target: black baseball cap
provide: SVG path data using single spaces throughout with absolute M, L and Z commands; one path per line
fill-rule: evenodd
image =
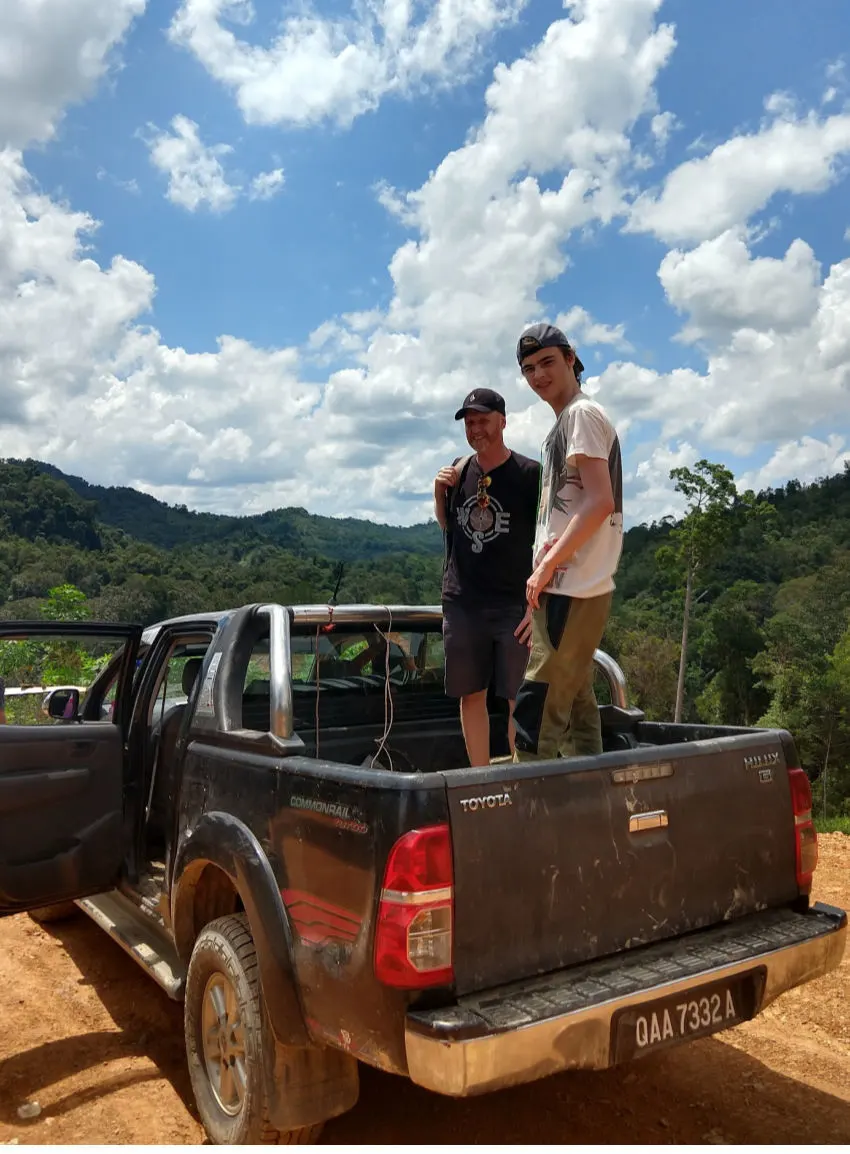
M 461 407 L 455 414 L 455 420 L 461 420 L 467 411 L 473 411 L 482 413 L 491 412 L 497 412 L 504 416 L 506 415 L 505 402 L 503 397 L 493 390 L 486 388 L 479 388 L 472 391 L 466 396 Z
M 521 367 L 524 358 L 545 348 L 554 347 L 560 347 L 575 351 L 564 334 L 558 327 L 545 323 L 539 323 L 528 328 L 520 337 L 517 346 L 517 360 Z M 584 372 L 584 366 L 576 353 L 574 366 L 575 372 Z

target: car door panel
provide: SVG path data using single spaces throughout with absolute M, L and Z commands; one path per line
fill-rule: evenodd
M 84 896 L 110 888 L 117 880 L 124 856 L 125 828 L 124 734 L 121 725 L 98 721 L 72 721 L 43 725 L 0 725 L 0 915 Z M 133 665 L 139 630 L 124 626 L 126 685 Z M 56 634 L 83 634 L 85 629 L 56 623 Z M 0 641 L 13 627 L 0 622 Z M 27 623 L 18 623 L 18 638 L 27 627 Z M 120 626 L 109 630 L 121 637 Z

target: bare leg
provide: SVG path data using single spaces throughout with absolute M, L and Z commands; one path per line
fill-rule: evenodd
M 461 722 L 469 760 L 471 766 L 487 766 L 490 761 L 490 727 L 487 706 L 487 690 L 461 697 L 460 710 Z

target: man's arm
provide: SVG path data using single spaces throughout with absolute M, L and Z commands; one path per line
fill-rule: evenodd
M 557 568 L 564 566 L 584 544 L 588 542 L 614 510 L 615 506 L 607 459 L 578 455 L 575 460 L 584 491 L 584 497 L 580 512 L 572 518 L 558 540 L 548 548 L 529 579 L 527 586 L 528 601 L 532 608 L 539 608 L 539 595 L 551 582 Z

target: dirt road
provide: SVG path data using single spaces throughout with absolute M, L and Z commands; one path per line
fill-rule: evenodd
M 563 1074 L 532 1085 L 470 1101 L 449 1101 L 422 1091 L 403 1080 L 363 1069 L 360 1102 L 352 1113 L 327 1125 L 323 1142 L 513 1143 L 594 1142 L 850 1142 L 850 960 L 848 956 L 837 973 L 785 996 L 756 1021 L 732 1031 L 626 1067 L 594 1074 Z M 195 1143 L 204 1140 L 192 1101 L 183 1050 L 181 1007 L 170 1002 L 127 956 L 85 917 L 41 929 L 24 915 L 0 922 L 0 1143 Z M 815 891 L 818 898 L 850 909 L 850 838 L 836 834 L 822 837 Z M 30 1122 L 19 1121 L 17 1107 L 35 1099 L 42 1113 Z

